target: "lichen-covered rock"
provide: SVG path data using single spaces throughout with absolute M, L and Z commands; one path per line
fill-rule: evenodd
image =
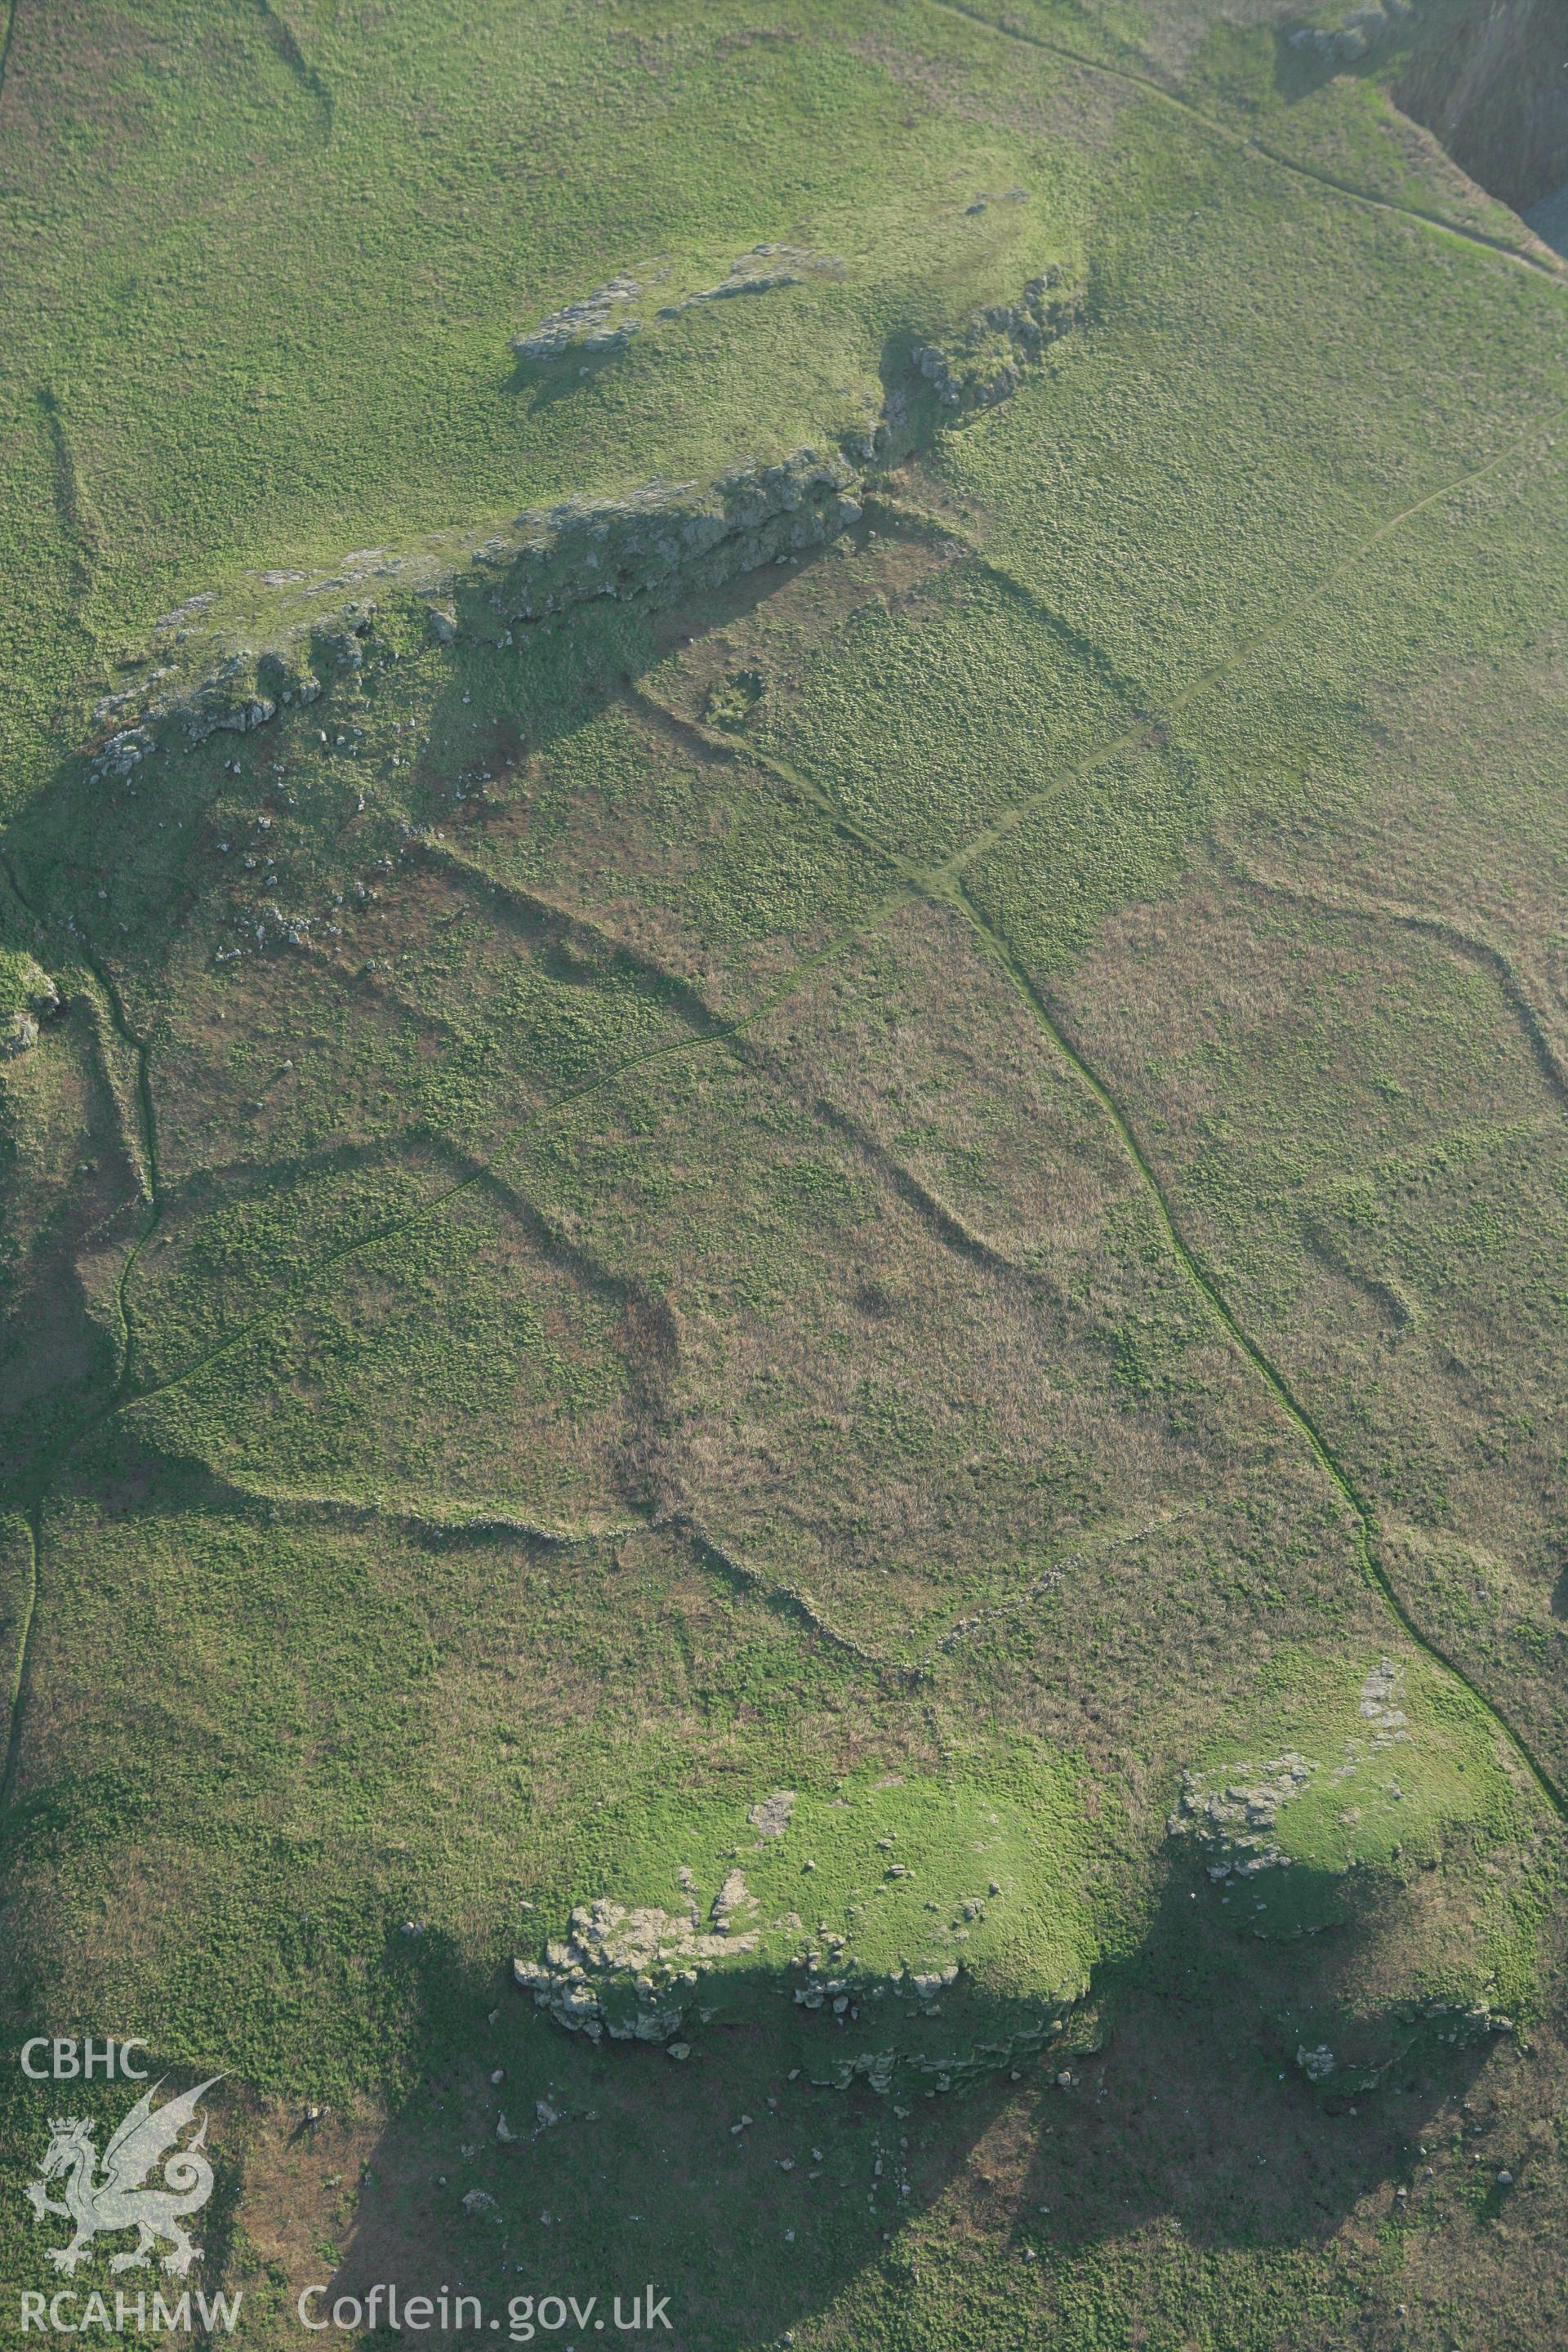
M 520 359 L 537 362 L 557 359 L 570 352 L 603 353 L 623 348 L 637 329 L 638 321 L 626 315 L 626 309 L 643 290 L 642 281 L 622 274 L 577 301 L 565 304 L 512 341 L 511 348 Z
M 752 1805 L 748 1811 L 747 1820 L 762 1838 L 782 1838 L 787 1832 L 796 1801 L 794 1790 L 779 1790 Z
M 1182 1795 L 1167 1826 L 1172 1836 L 1194 1836 L 1210 1848 L 1215 1857 L 1207 1867 L 1211 1880 L 1251 1877 L 1267 1869 L 1284 1866 L 1289 1859 L 1272 1836 L 1280 1810 L 1300 1795 L 1318 1771 L 1318 1765 L 1294 1751 L 1286 1751 L 1254 1771 L 1241 1765 L 1217 1787 L 1197 1772 L 1184 1773 Z
M 547 1942 L 542 1960 L 513 1959 L 513 1978 L 569 2032 L 583 2032 L 596 2042 L 606 2031 L 612 2039 L 667 2042 L 678 2036 L 700 1974 L 718 1961 L 757 1948 L 760 1935 L 737 1931 L 734 1923 L 745 1893 L 742 1878 L 739 1892 L 720 1914 L 723 1895 L 714 1903 L 714 1932 L 703 1932 L 695 1906 L 685 1915 L 653 1906 L 626 1907 L 605 1895 L 573 1909 L 569 1938 Z
M 1037 362 L 1045 348 L 1083 322 L 1080 298 L 1063 289 L 1055 271 L 1048 271 L 1030 281 L 1017 305 L 992 305 L 975 313 L 957 336 L 947 341 L 916 347 L 911 358 L 922 379 L 934 388 L 944 409 L 958 417 L 996 405 L 1016 391 L 1029 367 Z

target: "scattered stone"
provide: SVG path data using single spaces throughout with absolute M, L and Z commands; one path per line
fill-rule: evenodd
M 503 2113 L 498 2116 L 495 2136 L 498 2142 L 506 2145 L 513 2144 L 516 2137 Z
M 495 2199 L 483 2189 L 476 2187 L 466 2193 L 461 2200 L 464 2210 L 476 2218 L 500 2219 L 500 2210 Z

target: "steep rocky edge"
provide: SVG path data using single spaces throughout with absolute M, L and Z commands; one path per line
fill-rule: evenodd
M 1470 177 L 1519 212 L 1525 210 L 1568 181 L 1568 8 L 1563 0 L 1427 0 L 1420 14 L 1421 35 L 1392 94 L 1401 110 L 1431 131 Z
M 399 553 L 374 548 L 347 555 L 330 575 L 264 573 L 267 613 L 246 625 L 247 642 L 215 612 L 215 596 L 195 596 L 162 618 L 147 664 L 95 708 L 95 733 L 85 749 L 96 775 L 125 779 L 153 752 L 196 744 L 220 730 L 244 734 L 272 720 L 286 706 L 313 702 L 338 675 L 358 667 L 382 604 L 423 604 L 430 635 L 442 645 L 469 635 L 507 646 L 518 632 L 601 596 L 670 601 L 825 544 L 858 520 L 868 471 L 898 461 L 935 432 L 1012 395 L 1052 343 L 1083 323 L 1083 303 L 1049 272 L 1030 281 L 1016 304 L 978 311 L 944 344 L 912 349 L 906 381 L 889 390 L 880 417 L 826 450 L 801 448 L 771 464 L 743 462 L 706 483 L 653 481 L 621 499 L 569 499 L 547 509 L 521 514 L 502 532 L 447 534 Z

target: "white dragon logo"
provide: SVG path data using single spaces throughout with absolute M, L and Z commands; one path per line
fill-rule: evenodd
M 75 2223 L 75 2234 L 68 2245 L 47 2249 L 49 2261 L 69 2276 L 89 2254 L 95 2235 L 134 2228 L 140 2232 L 136 2249 L 111 2256 L 109 2267 L 113 2273 L 148 2264 L 156 2242 L 168 2239 L 174 2250 L 161 2258 L 163 2269 L 182 2277 L 203 2253 L 182 2227 L 182 2217 L 200 2211 L 211 2195 L 215 2176 L 204 2151 L 207 2116 L 188 2147 L 180 2150 L 174 2145 L 220 2074 L 153 2109 L 155 2083 L 123 2118 L 105 2147 L 100 2169 L 90 2117 L 53 2118 L 39 2178 L 27 2184 L 26 2193 L 37 2215 L 59 2214 Z M 169 2151 L 160 2188 L 143 2186 L 153 2167 Z M 64 2175 L 64 2201 L 50 2200 L 45 2184 Z

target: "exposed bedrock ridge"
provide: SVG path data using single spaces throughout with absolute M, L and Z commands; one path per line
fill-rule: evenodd
M 380 609 L 373 595 L 341 595 L 351 585 L 425 611 L 429 635 L 444 645 L 465 635 L 507 644 L 512 629 L 546 621 L 598 598 L 649 596 L 663 603 L 720 585 L 738 574 L 822 547 L 858 520 L 868 469 L 907 457 L 921 436 L 919 394 L 935 388 L 939 426 L 1012 394 L 1049 345 L 1083 321 L 1080 302 L 1047 273 L 1030 281 L 1017 303 L 976 312 L 945 346 L 921 345 L 911 353 L 910 386 L 890 390 L 881 416 L 827 450 L 802 446 L 773 463 L 742 462 L 704 483 L 655 480 L 621 498 L 574 498 L 518 516 L 510 530 L 434 543 L 388 559 L 377 549 L 344 560 L 336 577 L 311 584 L 278 574 L 296 611 L 280 606 L 275 642 L 264 650 L 234 644 L 194 683 L 177 648 L 211 598 L 190 599 L 162 625 L 148 673 L 95 706 L 96 737 L 87 749 L 95 774 L 123 779 L 163 744 L 195 745 L 221 730 L 245 735 L 288 708 L 314 701 L 334 677 L 359 667 Z

